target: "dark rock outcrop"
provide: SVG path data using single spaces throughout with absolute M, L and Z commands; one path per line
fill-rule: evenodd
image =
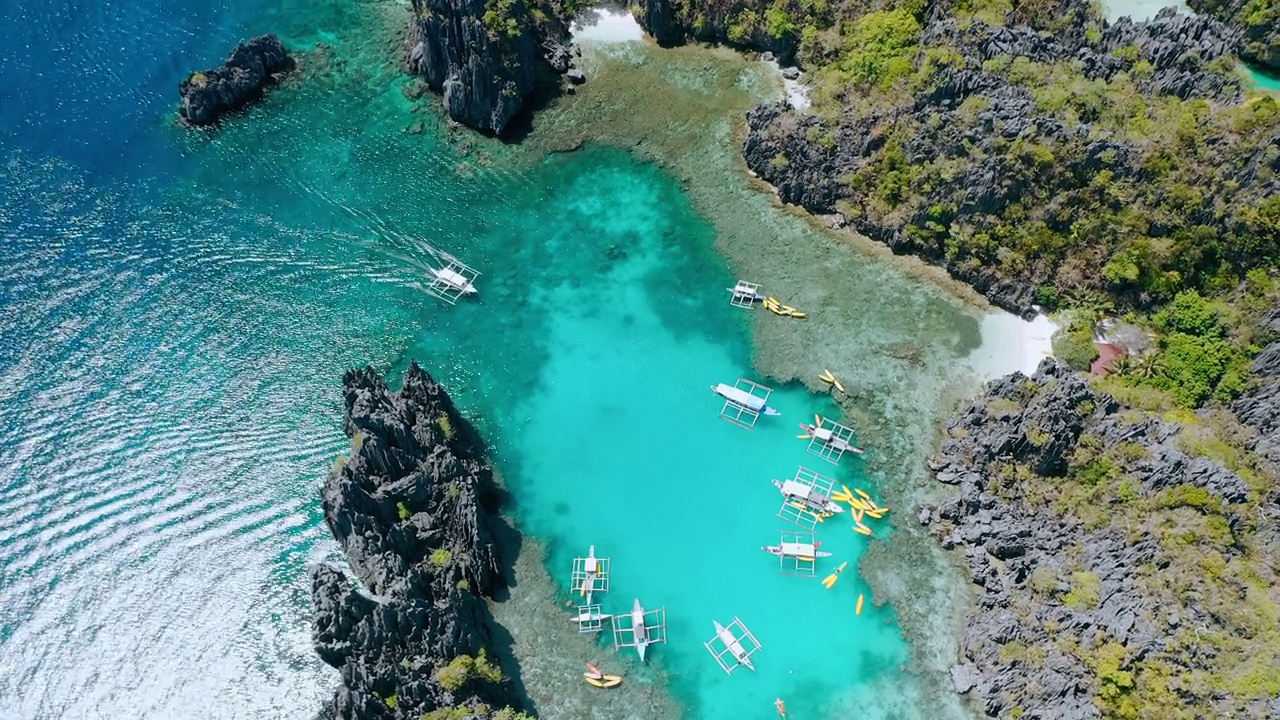
M 563 73 L 569 70 L 571 56 L 565 46 L 568 34 L 558 6 L 547 3 L 537 6 L 536 17 L 527 2 L 495 0 L 412 0 L 413 15 L 409 29 L 406 70 L 425 78 L 430 89 L 441 94 L 446 112 L 452 119 L 485 133 L 502 134 L 538 87 L 539 72 Z
M 315 648 L 322 660 L 340 670 L 341 685 L 321 715 L 336 718 L 415 718 L 436 708 L 486 706 L 494 709 L 521 704 L 524 694 L 510 671 L 499 678 L 495 656 L 505 632 L 494 623 L 484 599 L 504 585 L 504 568 L 496 540 L 503 527 L 487 507 L 493 492 L 491 472 L 443 388 L 415 364 L 408 369 L 401 392 L 392 393 L 372 369 L 348 371 L 344 379 L 345 427 L 354 451 L 328 477 L 321 496 L 326 522 L 345 552 L 351 568 L 366 590 L 358 590 L 340 570 L 321 565 L 311 569 Z
M 1055 487 L 1084 453 L 1098 460 L 1088 467 L 1104 473 L 1113 466 L 1122 470 L 1137 496 L 1147 497 L 1182 486 L 1203 489 L 1224 513 L 1249 499 L 1249 488 L 1236 474 L 1203 457 L 1190 458 L 1177 448 L 1180 426 L 1127 410 L 1108 396 L 1095 393 L 1077 373 L 1049 358 L 1030 379 L 1019 372 L 992 382 L 985 394 L 948 425 L 947 437 L 931 467 L 939 481 L 959 487 L 959 494 L 936 506 L 921 508 L 921 520 L 946 548 L 959 549 L 981 594 L 969 617 L 962 644 L 963 659 L 951 672 L 956 691 L 975 695 L 988 715 L 1007 716 L 1016 706 L 1025 718 L 1086 718 L 1099 716 L 1097 679 L 1083 660 L 1105 643 L 1119 644 L 1132 659 L 1167 649 L 1169 622 L 1194 622 L 1195 608 L 1169 607 L 1150 598 L 1141 581 L 1143 567 L 1164 566 L 1160 541 L 1150 528 L 1121 528 L 1072 520 L 1032 490 L 1033 482 Z M 1218 694 L 1227 709 L 1231 698 Z
M 212 125 L 226 114 L 261 98 L 268 87 L 279 80 L 281 75 L 292 70 L 296 65 L 278 38 L 273 33 L 252 38 L 237 45 L 221 67 L 193 73 L 181 82 L 179 88 L 180 95 L 179 118 L 182 123 L 195 126 Z
M 639 10 L 637 17 L 639 23 L 655 40 L 661 47 L 673 47 L 684 43 L 688 35 L 677 13 L 670 0 L 640 0 L 636 5 Z

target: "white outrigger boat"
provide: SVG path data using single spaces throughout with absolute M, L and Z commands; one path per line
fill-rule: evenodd
M 645 611 L 637 597 L 634 601 L 631 617 L 633 632 L 633 640 L 641 662 L 645 662 L 646 651 L 648 646 L 652 641 L 649 636 L 646 624 Z
M 717 621 L 713 620 L 717 636 L 725 645 L 730 653 L 738 663 L 754 671 L 753 665 L 750 659 L 750 653 L 743 646 L 739 640 L 732 632 Z
M 642 663 L 645 662 L 648 645 L 666 642 L 665 608 L 646 611 L 637 597 L 629 614 L 613 616 L 612 620 L 615 648 L 635 647 Z
M 846 510 L 843 506 L 811 485 L 799 482 L 793 479 L 789 479 L 784 481 L 773 479 L 772 483 L 785 498 L 799 502 L 816 513 L 841 513 Z
M 767 546 L 762 546 L 761 549 L 769 554 L 784 558 L 789 557 L 809 559 L 823 558 L 832 556 L 831 552 L 817 550 L 821 542 L 808 543 L 790 542 L 783 542 L 779 545 Z
M 600 565 L 599 561 L 595 556 L 595 546 L 591 544 L 587 558 L 583 558 L 583 571 L 585 575 L 578 588 L 580 595 L 590 598 L 590 594 L 594 589 L 595 583 L 600 571 Z
M 758 414 L 773 416 L 781 415 L 780 411 L 766 404 L 766 399 L 752 394 L 745 390 L 722 383 L 710 387 L 712 391 L 729 402 Z
M 436 280 L 443 284 L 448 286 L 460 294 L 472 294 L 477 292 L 477 290 L 471 281 L 463 275 L 450 268 L 439 268 L 437 269 L 432 269 L 431 273 Z
M 571 621 L 579 624 L 580 626 L 593 624 L 598 625 L 611 616 L 600 611 L 599 606 L 589 606 L 591 609 L 580 609 L 579 613 L 571 618 Z
M 826 428 L 822 426 L 822 418 L 817 416 L 817 424 L 799 423 L 800 428 L 804 434 L 797 437 L 804 439 L 811 438 L 825 445 L 838 456 L 847 450 L 857 454 L 863 454 L 863 450 L 855 446 L 848 440 L 852 439 L 836 431 L 844 426 L 839 425 L 835 428 Z M 853 431 L 849 431 L 850 436 Z

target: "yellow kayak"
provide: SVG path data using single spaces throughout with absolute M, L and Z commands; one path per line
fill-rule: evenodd
M 622 677 L 615 675 L 605 675 L 601 677 L 594 676 L 588 673 L 584 673 L 584 678 L 588 684 L 602 688 L 610 688 L 618 686 L 622 681 Z
M 864 514 L 875 519 L 882 519 L 882 514 L 876 511 L 867 510 Z
M 844 570 L 848 563 L 844 561 L 836 568 L 835 572 L 827 576 L 822 582 L 823 586 L 829 589 L 836 583 L 839 574 Z
M 857 532 L 867 536 L 872 536 L 873 534 L 870 528 L 860 522 L 856 522 L 856 523 L 853 529 Z
M 846 392 L 844 387 L 838 380 L 833 377 L 832 383 L 839 392 L 844 393 Z
M 852 514 L 853 518 L 856 523 L 861 523 L 863 519 L 864 515 L 864 511 L 859 508 L 853 507 Z
M 864 499 L 868 501 L 872 500 L 871 496 L 862 490 L 858 488 L 854 488 L 855 492 L 859 495 Z
M 860 615 L 863 609 L 864 601 L 864 594 L 859 594 L 856 604 L 855 614 Z
M 821 381 L 829 383 L 834 383 L 835 379 L 829 370 L 824 369 L 822 374 L 819 374 L 818 377 Z

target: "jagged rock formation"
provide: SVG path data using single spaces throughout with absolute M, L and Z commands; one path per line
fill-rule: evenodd
M 1250 487 L 1240 476 L 1212 460 L 1187 454 L 1182 426 L 1128 409 L 1091 389 L 1080 375 L 1048 358 L 1030 379 L 1018 373 L 993 381 L 985 394 L 948 425 L 947 437 L 931 466 L 939 481 L 959 487 L 959 494 L 935 507 L 923 506 L 919 518 L 946 547 L 961 550 L 979 594 L 963 638 L 964 661 L 951 670 L 957 692 L 974 693 L 988 715 L 1045 718 L 1096 718 L 1105 703 L 1134 702 L 1155 717 L 1181 717 L 1188 706 L 1211 716 L 1262 716 L 1273 698 L 1237 697 L 1228 688 L 1232 668 L 1214 667 L 1240 662 L 1225 653 L 1250 654 L 1248 647 L 1227 649 L 1210 638 L 1247 634 L 1218 605 L 1238 603 L 1246 590 L 1227 576 L 1258 559 L 1248 544 Z M 1214 556 L 1228 568 L 1221 580 L 1198 576 L 1197 553 Z M 1204 680 L 1170 679 L 1172 673 L 1193 673 L 1214 671 L 1221 687 L 1203 687 Z M 1186 538 L 1210 525 L 1223 537 L 1188 548 Z M 1258 639 L 1258 653 L 1275 652 Z
M 410 365 L 401 391 L 393 394 L 372 369 L 349 371 L 344 378 L 345 430 L 352 440 L 352 455 L 336 467 L 325 483 L 322 496 L 326 523 L 346 553 L 350 566 L 370 594 L 357 591 L 341 571 L 322 565 L 311 569 L 312 598 L 315 606 L 313 636 L 316 651 L 325 662 L 340 670 L 342 683 L 321 716 L 346 719 L 419 717 L 438 708 L 466 707 L 479 719 L 496 709 L 520 704 L 523 693 L 510 669 L 501 677 L 495 658 L 503 631 L 494 624 L 484 598 L 504 585 L 503 562 L 495 539 L 502 526 L 491 510 L 492 474 L 443 388 L 415 364 Z
M 535 91 L 540 71 L 564 73 L 570 69 L 571 57 L 565 46 L 568 31 L 559 5 L 544 1 L 531 10 L 529 0 L 412 0 L 413 14 L 409 30 L 406 70 L 424 77 L 430 89 L 441 94 L 446 111 L 452 119 L 483 132 L 501 134 Z
M 1251 367 L 1253 379 L 1251 387 L 1237 399 L 1232 408 L 1238 418 L 1256 433 L 1249 446 L 1258 456 L 1272 475 L 1280 477 L 1280 340 L 1269 343 L 1254 360 Z M 1259 505 L 1262 518 L 1258 527 L 1260 544 L 1273 560 L 1276 572 L 1280 573 L 1280 486 L 1272 488 Z M 1280 308 L 1272 310 L 1263 320 L 1263 330 L 1267 337 L 1280 338 Z
M 988 61 L 1024 57 L 1040 63 L 1078 63 L 1085 80 L 1108 81 L 1123 72 L 1150 96 L 1198 97 L 1231 103 L 1240 97 L 1239 81 L 1231 75 L 1205 69 L 1216 59 L 1230 57 L 1235 36 L 1215 19 L 1178 15 L 1168 8 L 1148 22 L 1134 23 L 1125 18 L 1092 36 L 1085 31 L 1083 4 L 1071 4 L 1082 16 L 1056 36 L 1022 25 L 990 25 L 976 20 L 962 27 L 939 4 L 919 36 L 922 48 L 950 48 L 964 60 L 935 70 L 928 85 L 914 96 L 870 108 L 853 109 L 834 119 L 799 114 L 783 103 L 758 107 L 748 114 L 744 156 L 752 171 L 775 186 L 781 199 L 834 219 L 890 246 L 895 252 L 916 254 L 946 267 L 953 276 L 972 285 L 999 306 L 1022 315 L 1034 314 L 1037 286 L 1051 281 L 1057 270 L 1039 257 L 1020 259 L 1012 273 L 989 243 L 970 239 L 1002 233 L 1000 216 L 1011 206 L 1045 208 L 1023 223 L 1043 220 L 1045 232 L 1066 235 L 1079 216 L 1068 207 L 1075 193 L 1105 169 L 1109 181 L 1124 181 L 1146 173 L 1140 161 L 1147 146 L 1135 147 L 1098 126 L 1086 113 L 1069 122 L 1044 109 L 1044 98 L 990 68 Z M 1218 205 L 1248 202 L 1277 190 L 1267 153 L 1228 158 L 1240 177 L 1234 185 L 1211 183 L 1207 193 L 1219 193 L 1223 187 L 1245 188 L 1244 198 L 1224 198 Z M 899 165 L 919 167 L 929 162 L 938 170 L 909 183 L 910 204 L 887 176 Z M 1205 205 L 1195 222 L 1226 231 L 1233 221 Z M 1035 156 L 1019 149 L 1032 144 L 1045 149 Z M 1105 258 L 1097 258 L 1090 272 L 1093 278 Z M 1157 225 L 1151 234 L 1171 232 Z
M 1233 54 L 1237 33 L 1210 17 L 1182 15 L 1171 7 L 1162 9 L 1152 18 L 1137 23 L 1126 16 L 1105 26 L 1097 39 L 1091 41 L 1085 32 L 1089 18 L 1081 4 L 1070 6 L 1079 16 L 1067 32 L 1057 36 L 1043 34 L 1028 26 L 990 25 L 977 21 L 961 29 L 954 19 L 941 14 L 926 26 L 922 39 L 925 45 L 949 44 L 957 47 L 966 57 L 984 61 L 1003 55 L 1028 58 L 1041 62 L 1075 60 L 1083 63 L 1086 78 L 1108 80 L 1120 72 L 1132 70 L 1139 59 L 1150 63 L 1150 69 L 1138 86 L 1146 92 L 1180 97 L 1204 97 L 1226 100 L 1238 99 L 1240 91 L 1238 80 L 1230 76 L 1204 71 L 1206 63 Z M 1126 48 L 1136 49 L 1136 56 L 1124 57 Z
M 252 38 L 237 45 L 221 67 L 193 73 L 181 82 L 179 88 L 180 95 L 179 120 L 186 125 L 201 126 L 214 124 L 226 114 L 261 98 L 267 88 L 279 80 L 281 75 L 292 70 L 296 65 L 278 38 L 273 33 Z
M 1242 422 L 1254 429 L 1257 433 L 1253 449 L 1266 460 L 1280 467 L 1280 342 L 1270 342 L 1253 361 L 1251 371 L 1254 381 L 1252 386 L 1236 400 L 1232 408 Z M 1274 309 L 1262 321 L 1263 331 L 1272 336 L 1280 336 L 1280 309 Z
M 1196 12 L 1210 14 L 1236 27 L 1240 31 L 1238 49 L 1240 56 L 1250 62 L 1267 67 L 1274 72 L 1280 71 L 1280 4 L 1270 0 L 1188 0 L 1188 6 Z

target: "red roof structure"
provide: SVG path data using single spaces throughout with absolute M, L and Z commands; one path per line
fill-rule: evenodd
M 1091 374 L 1098 376 L 1109 374 L 1111 371 L 1111 365 L 1114 360 L 1127 354 L 1126 350 L 1118 345 L 1110 343 L 1101 343 L 1094 343 L 1099 352 L 1099 356 L 1091 365 L 1090 370 Z

